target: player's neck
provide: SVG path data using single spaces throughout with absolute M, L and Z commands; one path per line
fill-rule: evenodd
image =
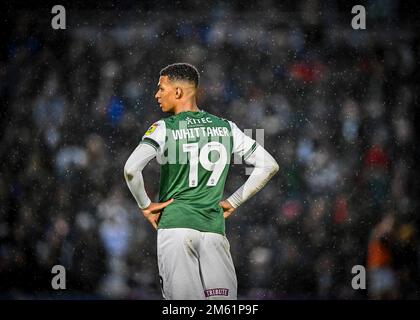
M 197 105 L 195 101 L 193 102 L 191 102 L 180 105 L 174 108 L 174 114 L 176 115 L 182 112 L 188 112 L 186 111 L 196 112 L 200 111 L 200 110 Z

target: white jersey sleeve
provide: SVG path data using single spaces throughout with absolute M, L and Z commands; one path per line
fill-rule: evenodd
M 164 149 L 165 144 L 166 132 L 166 126 L 164 120 L 159 120 L 151 125 L 142 138 L 142 139 L 141 143 L 145 143 L 150 145 L 155 148 L 158 152 L 158 153 L 162 153 Z
M 233 140 L 233 150 L 232 148 L 233 153 L 237 154 L 241 157 L 245 157 L 243 158 L 246 159 L 255 151 L 257 145 L 256 141 L 248 136 L 243 132 L 239 129 L 235 123 L 231 121 L 229 121 L 231 128 Z
M 149 161 L 155 157 L 157 153 L 156 148 L 151 146 L 147 143 L 140 143 L 138 147 L 135 149 L 126 162 L 124 169 L 124 176 L 127 184 L 132 194 L 136 200 L 139 207 L 143 209 L 148 207 L 150 205 L 151 201 L 146 192 L 144 186 L 144 182 L 142 174 L 142 171 Z
M 235 193 L 230 196 L 227 200 L 232 206 L 236 208 L 238 207 L 264 187 L 267 183 L 275 174 L 279 169 L 279 167 L 276 161 L 265 149 L 260 146 L 259 145 L 253 153 L 245 160 L 245 164 L 246 163 L 255 167 L 251 174 L 247 180 Z

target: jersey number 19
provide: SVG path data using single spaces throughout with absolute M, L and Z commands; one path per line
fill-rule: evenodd
M 227 152 L 225 146 L 221 143 L 215 141 L 205 144 L 200 151 L 198 143 L 183 144 L 183 151 L 189 154 L 189 163 L 190 167 L 189 174 L 189 187 L 196 187 L 198 184 L 198 161 L 201 165 L 206 171 L 213 171 L 207 182 L 207 186 L 215 186 L 218 182 L 228 161 L 228 157 Z M 219 158 L 214 162 L 209 161 L 209 154 L 213 151 L 218 152 Z

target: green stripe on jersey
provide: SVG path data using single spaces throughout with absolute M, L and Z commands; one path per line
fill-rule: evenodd
M 141 143 L 145 143 L 152 146 L 153 147 L 157 150 L 159 149 L 159 146 L 157 142 L 156 142 L 152 139 L 145 137 L 141 142 Z
M 243 157 L 244 159 L 245 160 L 250 157 L 255 150 L 257 146 L 256 141 L 249 150 L 245 153 Z

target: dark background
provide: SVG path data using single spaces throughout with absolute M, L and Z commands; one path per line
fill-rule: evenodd
M 236 122 L 241 129 L 264 129 L 264 146 L 279 162 L 280 172 L 260 193 L 243 205 L 227 223 L 227 234 L 236 268 L 241 299 L 419 299 L 418 193 L 419 153 L 416 143 L 418 128 L 419 57 L 418 12 L 414 1 L 364 1 L 343 3 L 336 1 L 261 1 L 254 3 L 213 1 L 205 4 L 196 1 L 118 2 L 87 3 L 79 1 L 66 4 L 67 30 L 52 30 L 51 25 L 53 3 L 16 1 L 2 4 L 0 68 L 0 297 L 6 299 L 68 298 L 109 299 L 161 299 L 157 270 L 155 233 L 140 214 L 123 178 L 124 163 L 150 125 L 164 116 L 153 99 L 160 69 L 173 62 L 183 61 L 195 64 L 201 73 L 200 108 Z M 67 273 L 67 289 L 58 293 L 51 289 L 51 267 L 57 264 L 65 266 Z M 159 167 L 151 162 L 145 172 L 146 187 L 151 198 L 157 199 Z M 246 179 L 244 166 L 233 165 L 225 190 L 228 197 Z M 357 4 L 365 5 L 367 13 L 367 30 L 353 30 L 351 8 Z M 354 290 L 351 286 L 353 265 L 364 265 L 367 271 L 367 290 Z

